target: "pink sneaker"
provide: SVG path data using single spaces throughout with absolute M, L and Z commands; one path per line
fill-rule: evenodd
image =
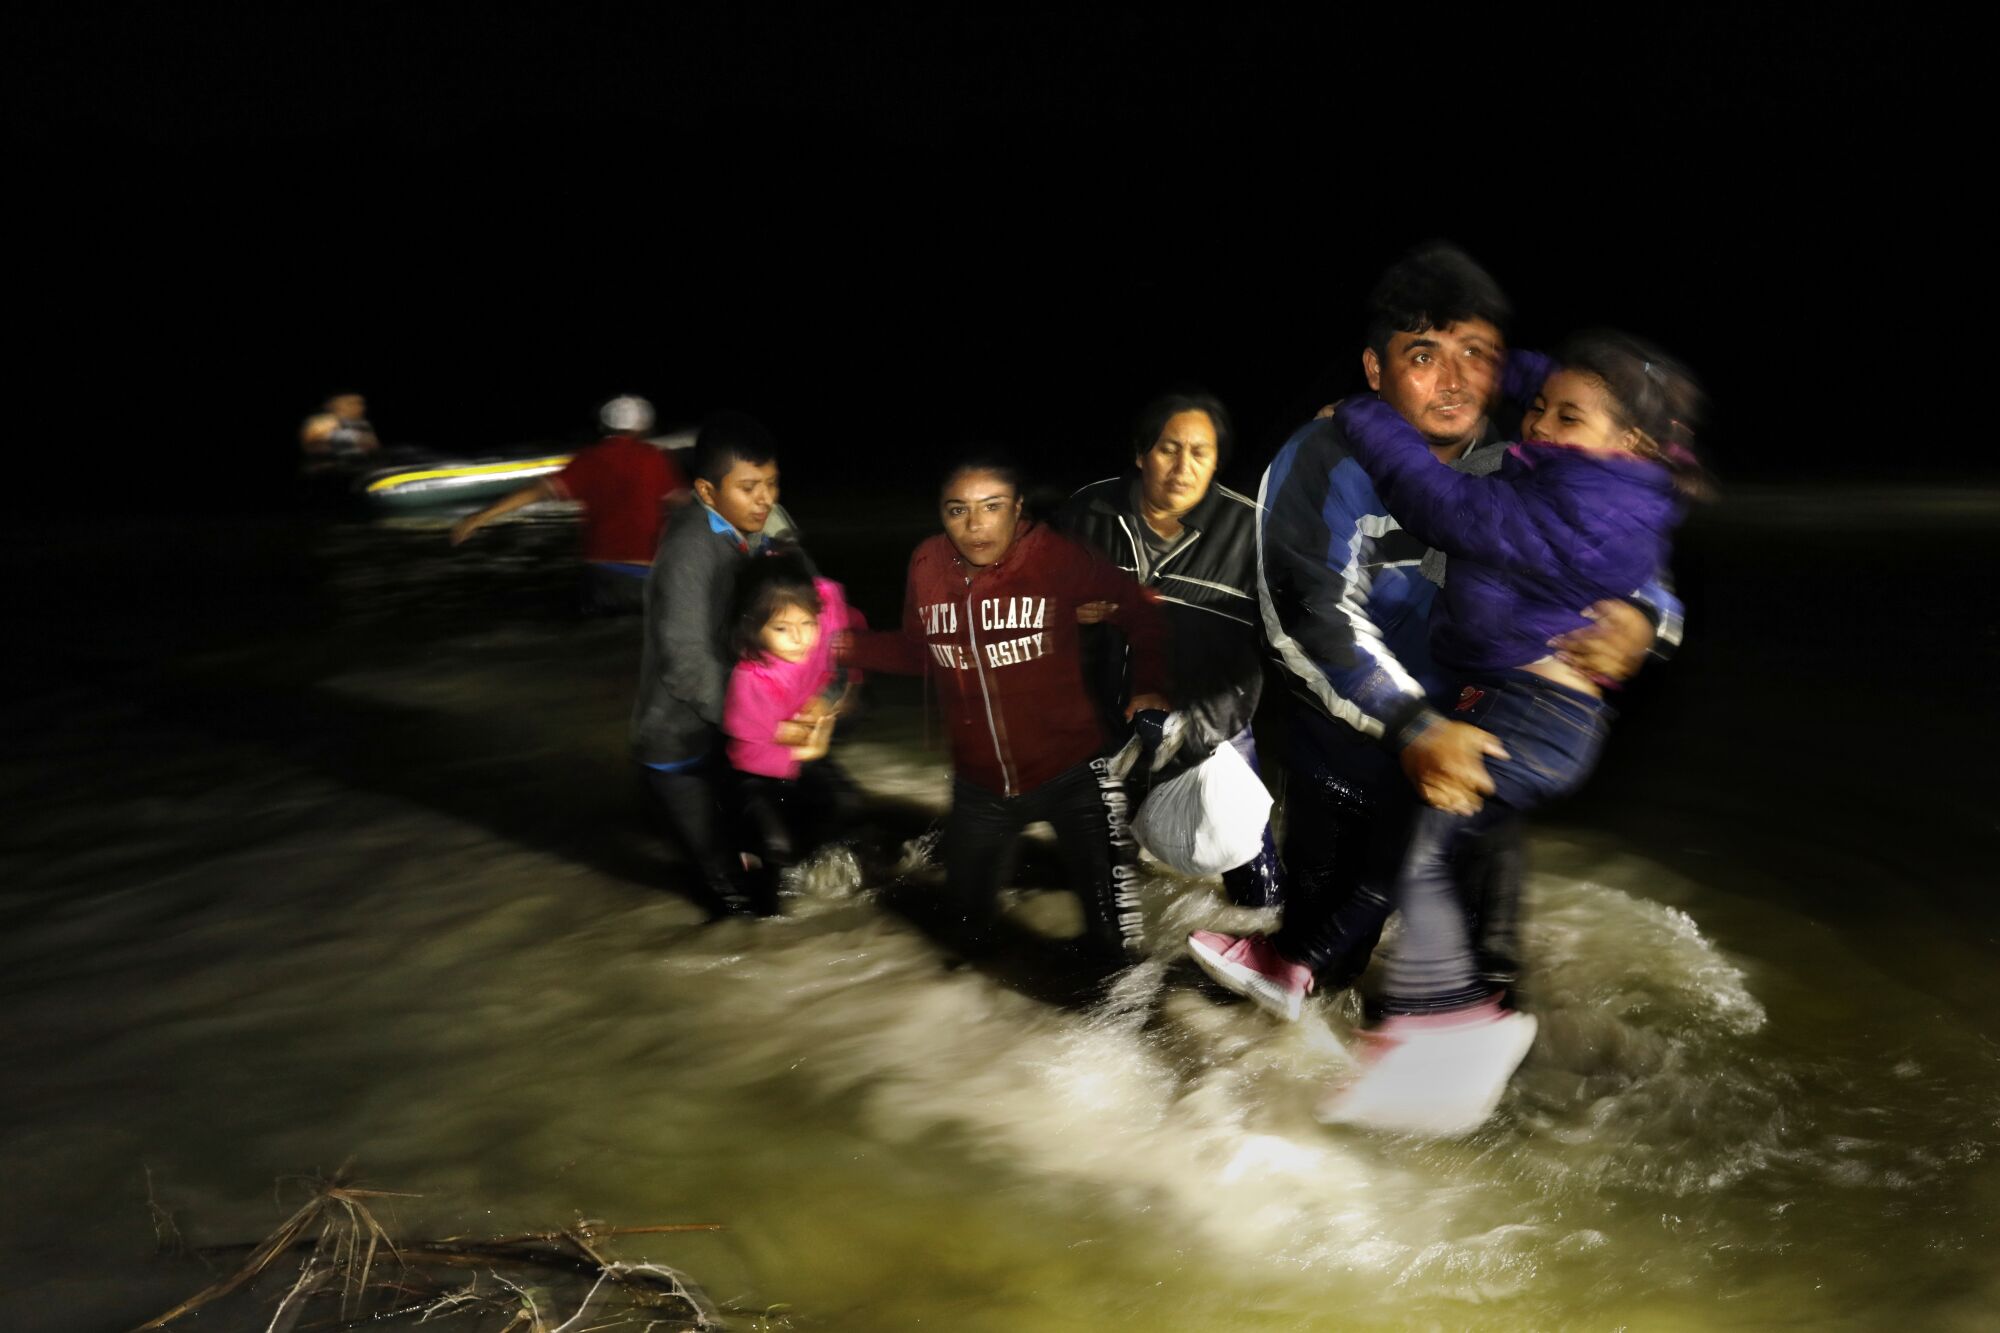
M 1254 934 L 1239 938 L 1208 931 L 1196 931 L 1187 938 L 1190 953 L 1205 972 L 1225 988 L 1248 999 L 1286 1022 L 1299 1020 L 1303 998 L 1315 987 L 1311 969 L 1283 958 L 1263 936 Z
M 1407 1134 L 1445 1137 L 1471 1133 L 1491 1116 L 1513 1074 L 1534 1042 L 1538 1024 L 1532 1016 L 1503 1008 L 1495 998 L 1467 1008 L 1429 1015 L 1396 1015 L 1364 1033 L 1358 1071 L 1315 1105 L 1314 1116 L 1321 1122 Z

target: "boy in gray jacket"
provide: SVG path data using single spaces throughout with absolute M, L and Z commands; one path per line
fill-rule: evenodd
M 708 893 L 723 910 L 734 913 L 769 912 L 773 904 L 752 902 L 724 813 L 726 765 L 719 742 L 724 697 L 733 662 L 726 645 L 726 630 L 739 574 L 747 562 L 771 551 L 777 533 L 791 534 L 790 524 L 777 504 L 779 474 L 771 435 L 760 423 L 740 412 L 719 412 L 704 421 L 692 453 L 694 504 L 673 518 L 664 536 L 646 584 L 644 648 L 632 729 L 633 749 L 674 835 L 701 874 Z

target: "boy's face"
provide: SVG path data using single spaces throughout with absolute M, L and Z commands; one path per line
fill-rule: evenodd
M 747 535 L 761 532 L 779 496 L 779 472 L 775 460 L 762 464 L 752 464 L 739 459 L 734 461 L 729 472 L 716 484 L 702 478 L 694 482 L 694 488 L 699 499 L 739 531 Z

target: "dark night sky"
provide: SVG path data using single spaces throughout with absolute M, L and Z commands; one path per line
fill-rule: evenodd
M 10 147 L 32 243 L 15 242 L 16 317 L 37 347 L 14 389 L 71 453 L 36 452 L 54 477 L 75 467 L 79 422 L 126 457 L 150 498 L 259 494 L 284 482 L 296 421 L 331 387 L 362 387 L 387 439 L 470 446 L 577 434 L 604 393 L 636 388 L 678 420 L 735 404 L 772 421 L 793 482 L 870 475 L 926 487 L 929 455 L 972 437 L 1012 440 L 1054 481 L 1099 475 L 1139 400 L 1169 382 L 1204 381 L 1237 408 L 1248 464 L 1269 453 L 1300 411 L 1354 384 L 1359 302 L 1376 272 L 1410 243 L 1441 234 L 1472 249 L 1513 292 L 1529 343 L 1598 321 L 1653 335 L 1698 366 L 1717 401 L 1709 448 L 1725 479 L 1995 478 L 1994 450 L 1957 451 L 1968 422 L 1944 385 L 1911 371 L 1939 354 L 1917 331 L 1976 320 L 1964 152 L 1978 157 L 1948 39 L 1888 22 L 1834 28 L 1811 9 L 1710 19 L 1676 10 L 1581 28 L 1493 11 L 1503 21 L 1322 17 L 1309 27 L 1239 14 L 1173 22 L 1141 10 L 977 18 L 924 9 L 779 19 L 726 10 L 564 8 L 509 19 L 478 5 L 125 6 L 23 20 L 5 63 Z

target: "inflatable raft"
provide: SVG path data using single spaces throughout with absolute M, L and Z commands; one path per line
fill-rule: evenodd
M 558 471 L 570 461 L 570 453 L 536 452 L 528 456 L 505 458 L 455 459 L 440 457 L 409 461 L 400 466 L 376 469 L 355 480 L 355 491 L 369 509 L 378 512 L 398 512 L 447 506 L 481 505 L 513 491 L 535 479 Z
M 480 507 L 541 477 L 560 471 L 572 458 L 574 450 L 561 445 L 524 445 L 477 457 L 453 456 L 406 445 L 383 451 L 368 470 L 352 478 L 352 491 L 371 512 L 397 513 L 438 508 Z M 651 437 L 648 442 L 663 450 L 678 451 L 692 447 L 695 431 L 682 430 Z

